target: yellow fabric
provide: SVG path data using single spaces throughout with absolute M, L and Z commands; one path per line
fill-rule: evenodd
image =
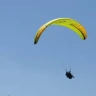
M 36 44 L 38 41 L 41 35 L 48 26 L 53 25 L 63 26 L 68 28 L 72 30 L 77 33 L 79 37 L 83 40 L 85 40 L 87 37 L 87 33 L 84 27 L 78 22 L 77 21 L 70 18 L 59 18 L 52 20 L 48 22 L 42 26 L 40 27 L 35 36 L 34 40 L 34 44 Z

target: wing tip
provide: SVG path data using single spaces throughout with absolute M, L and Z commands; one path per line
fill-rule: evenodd
M 38 44 L 36 43 L 38 42 L 34 41 L 34 45 Z

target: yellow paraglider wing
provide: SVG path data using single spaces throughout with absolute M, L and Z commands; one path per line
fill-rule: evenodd
M 72 30 L 77 33 L 79 37 L 83 40 L 85 40 L 87 37 L 87 33 L 84 27 L 78 22 L 77 21 L 70 18 L 59 18 L 52 20 L 48 22 L 42 26 L 40 27 L 35 36 L 34 40 L 34 44 L 36 44 L 38 41 L 41 35 L 48 26 L 53 25 L 63 26 L 68 28 Z

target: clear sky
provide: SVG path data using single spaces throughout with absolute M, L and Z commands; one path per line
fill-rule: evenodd
M 95 25 L 96 19 L 96 0 L 1 0 L 0 3 L 0 96 L 9 96 L 7 95 L 14 96 L 95 96 L 96 94 L 96 23 Z M 88 38 L 84 41 L 79 38 L 77 34 L 76 34 L 72 31 L 71 30 L 64 27 L 54 26 L 50 26 L 44 33 L 41 37 L 37 45 L 34 45 L 34 37 L 39 27 L 50 20 L 57 18 L 59 18 L 62 17 L 72 18 L 80 22 L 86 29 L 88 33 Z M 75 79 L 70 80 L 65 77 L 65 72 L 64 68 L 66 67 L 68 69 L 70 68 L 70 64 L 72 68 L 72 72 L 75 76 Z

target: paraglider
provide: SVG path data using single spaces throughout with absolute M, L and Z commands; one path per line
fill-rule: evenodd
M 42 26 L 40 27 L 35 36 L 34 40 L 34 44 L 38 44 L 37 43 L 41 35 L 48 26 L 52 25 L 56 25 L 66 27 L 72 30 L 76 33 L 77 33 L 79 37 L 83 40 L 85 40 L 87 37 L 87 33 L 83 25 L 82 25 L 77 21 L 73 19 L 69 18 L 56 18 L 58 19 L 54 19 L 48 22 Z
M 46 23 L 39 28 L 35 36 L 34 40 L 34 44 L 37 44 L 42 34 L 47 28 L 48 27 L 52 25 L 54 25 L 66 27 L 70 29 L 76 33 L 82 40 L 85 40 L 87 38 L 87 34 L 86 30 L 83 25 L 82 25 L 77 21 L 71 18 L 56 18 L 58 19 L 54 19 Z M 74 78 L 75 78 L 71 72 L 71 70 L 69 71 L 66 70 L 66 74 L 65 74 L 67 78 L 71 79 Z
M 71 79 L 74 78 L 76 78 L 72 75 L 71 71 L 66 71 L 66 74 L 65 74 L 67 78 Z

